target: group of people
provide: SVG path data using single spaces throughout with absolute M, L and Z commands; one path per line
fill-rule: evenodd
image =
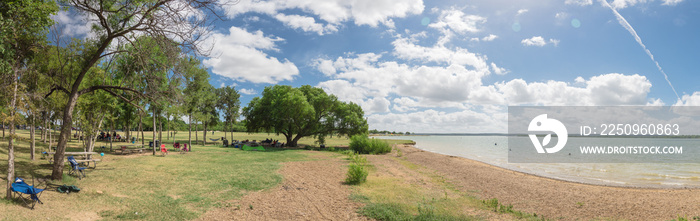
M 284 147 L 285 145 L 285 143 L 279 143 L 279 141 L 277 140 L 273 140 L 268 138 L 260 142 L 264 145 L 265 144 L 271 145 L 269 146 L 280 147 Z
M 101 131 L 97 138 L 99 139 L 97 140 L 111 141 L 113 138 L 116 141 L 122 140 L 122 138 L 118 133 L 117 135 L 116 131 L 111 134 L 109 132 L 105 133 L 104 131 Z

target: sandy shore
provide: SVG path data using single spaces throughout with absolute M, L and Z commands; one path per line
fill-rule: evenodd
M 495 198 L 504 204 L 512 204 L 518 210 L 545 216 L 550 219 L 583 220 L 603 218 L 639 220 L 667 220 L 676 218 L 680 215 L 689 217 L 700 216 L 700 189 L 656 189 L 613 187 L 575 183 L 541 177 L 504 169 L 476 161 L 463 158 L 438 154 L 421 150 L 409 145 L 400 145 L 399 147 L 408 161 L 435 171 L 442 175 L 458 187 L 461 191 L 473 193 L 482 199 Z

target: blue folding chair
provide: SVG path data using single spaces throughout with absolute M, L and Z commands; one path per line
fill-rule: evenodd
M 68 156 L 67 158 L 71 165 L 71 169 L 69 173 L 69 175 L 74 174 L 72 175 L 78 176 L 81 181 L 82 177 L 85 177 L 85 175 L 83 171 L 83 170 L 87 169 L 84 167 L 80 167 L 79 165 L 73 156 Z
M 29 202 L 31 202 L 31 209 L 33 210 L 36 203 L 44 204 L 39 198 L 44 189 L 39 189 L 29 185 L 25 183 L 22 178 L 16 178 L 15 182 L 12 182 L 11 189 L 15 198 L 20 198 L 25 204 L 29 205 Z

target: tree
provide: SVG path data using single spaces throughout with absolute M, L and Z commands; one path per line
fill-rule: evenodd
M 206 88 L 211 86 L 208 81 L 209 75 L 205 68 L 201 67 L 201 62 L 195 58 L 191 57 L 185 57 L 178 65 L 176 71 L 184 76 L 185 76 L 185 83 L 186 87 L 183 92 L 184 94 L 184 109 L 188 116 L 189 132 L 189 145 L 191 149 L 192 125 L 192 121 L 197 118 L 199 109 L 202 105 L 204 100 L 203 98 L 208 95 L 206 92 Z M 197 133 L 195 127 L 195 135 Z
M 216 125 L 218 121 L 218 114 L 216 111 L 216 106 L 217 100 L 215 90 L 207 81 L 204 88 L 200 91 L 201 93 L 199 104 L 200 105 L 198 114 L 196 118 L 201 120 L 203 127 L 203 144 L 206 145 L 207 133 L 207 129 L 208 127 Z
M 10 199 L 12 194 L 11 187 L 11 183 L 14 182 L 14 151 L 15 125 L 19 119 L 18 111 L 23 105 L 18 104 L 23 100 L 21 92 L 22 87 L 19 80 L 30 68 L 28 62 L 32 56 L 38 52 L 40 47 L 45 45 L 45 41 L 47 32 L 47 27 L 53 23 L 49 16 L 58 10 L 53 1 L 13 0 L 0 2 L 0 74 L 0 85 L 1 92 L 3 98 L 9 98 L 7 116 L 3 118 L 10 123 L 10 135 L 8 143 L 8 165 L 6 197 Z
M 262 94 L 262 98 L 255 97 L 243 111 L 247 122 L 246 126 L 249 132 L 264 131 L 284 135 L 288 146 L 296 146 L 299 139 L 303 137 L 312 136 L 322 141 L 326 136 L 340 135 L 351 135 L 367 133 L 368 127 L 363 111 L 357 104 L 338 101 L 336 96 L 327 94 L 321 89 L 305 85 L 299 88 L 288 86 L 275 85 L 271 87 L 266 87 Z
M 231 132 L 231 140 L 233 140 L 233 127 L 240 114 L 239 115 L 240 105 L 240 95 L 235 89 L 235 87 L 222 87 L 216 90 L 216 93 L 218 98 L 217 109 L 223 113 L 225 138 L 227 129 Z
M 114 96 L 126 100 L 128 99 L 115 92 L 120 90 L 136 94 L 140 93 L 129 85 L 113 85 L 107 84 L 84 87 L 83 81 L 93 66 L 101 64 L 111 64 L 107 60 L 120 53 L 125 52 L 119 47 L 113 47 L 113 43 L 120 44 L 134 44 L 134 40 L 140 36 L 146 35 L 162 41 L 157 43 L 170 44 L 174 42 L 189 52 L 199 53 L 198 43 L 202 36 L 206 36 L 210 22 L 206 17 L 217 13 L 218 3 L 214 0 L 145 0 L 141 1 L 117 0 L 94 1 L 90 0 L 72 0 L 59 2 L 68 6 L 77 12 L 84 14 L 93 21 L 92 30 L 94 37 L 86 40 L 87 44 L 82 49 L 80 55 L 81 62 L 79 71 L 70 73 L 63 73 L 57 77 L 57 83 L 51 86 L 52 90 L 47 96 L 50 96 L 53 91 L 59 91 L 69 95 L 63 113 L 62 128 L 54 161 L 51 178 L 55 180 L 61 180 L 64 166 L 64 154 L 73 121 L 73 112 L 78 99 L 81 95 L 98 90 L 102 90 Z M 54 42 L 59 45 L 63 43 Z

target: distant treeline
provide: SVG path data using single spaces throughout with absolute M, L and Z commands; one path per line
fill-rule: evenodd
M 374 129 L 370 130 L 369 129 L 369 134 L 389 134 L 404 135 L 408 135 L 413 134 L 410 132 L 403 132 L 389 131 L 385 130 L 381 131 Z

